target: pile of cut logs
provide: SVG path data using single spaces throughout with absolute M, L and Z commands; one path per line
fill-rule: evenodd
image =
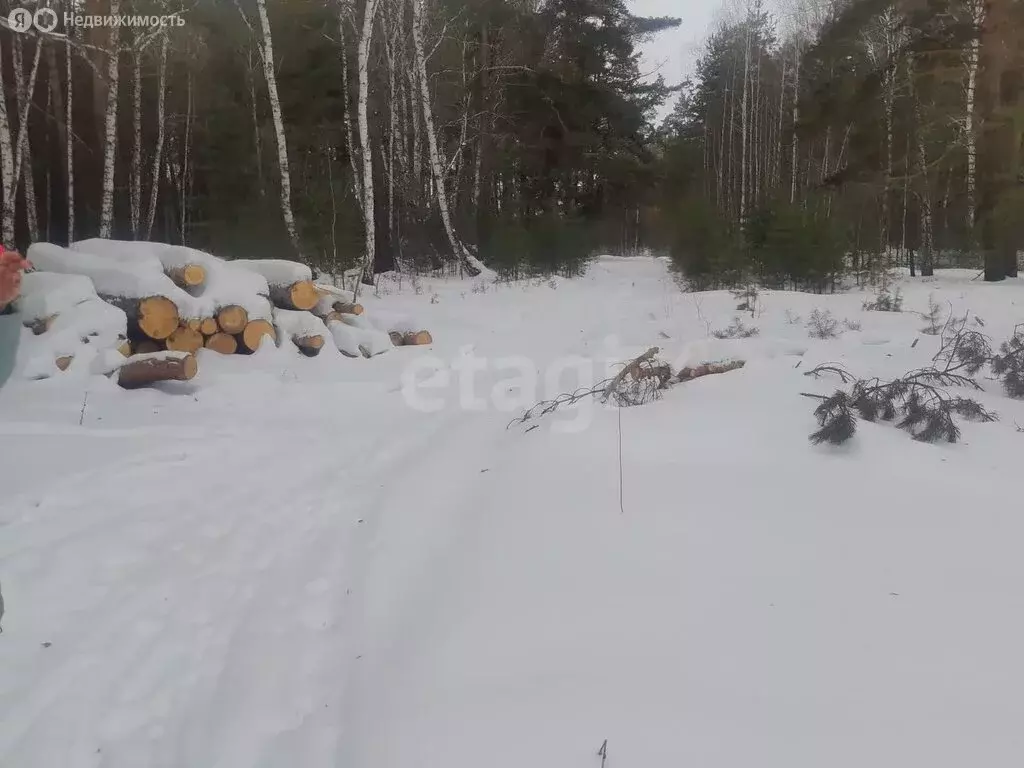
M 68 247 L 36 242 L 26 253 L 35 270 L 25 276 L 21 310 L 25 324 L 39 338 L 41 352 L 29 367 L 29 378 L 45 378 L 78 365 L 89 365 L 90 371 L 115 376 L 123 387 L 137 387 L 161 380 L 190 380 L 197 371 L 196 354 L 203 348 L 222 354 L 253 354 L 266 342 L 279 346 L 289 340 L 304 356 L 316 357 L 328 342 L 348 357 L 371 357 L 395 346 L 432 344 L 430 332 L 407 329 L 383 331 L 370 323 L 351 292 L 314 281 L 309 266 L 286 260 L 225 260 L 185 246 L 95 239 L 77 242 Z

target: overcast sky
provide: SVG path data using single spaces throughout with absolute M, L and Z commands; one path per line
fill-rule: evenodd
M 670 16 L 683 19 L 680 27 L 660 34 L 650 43 L 645 46 L 644 57 L 645 72 L 656 72 L 663 75 L 668 84 L 677 84 L 691 73 L 702 43 L 709 31 L 712 23 L 722 4 L 720 0 L 632 0 L 629 6 L 632 13 L 638 16 Z M 661 111 L 665 115 L 672 108 L 670 103 Z

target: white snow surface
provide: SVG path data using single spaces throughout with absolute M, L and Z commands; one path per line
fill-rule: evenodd
M 326 324 L 337 349 L 344 354 L 350 357 L 356 357 L 362 354 L 359 347 L 362 336 L 361 330 L 336 320 L 332 320 Z
M 89 377 L 98 370 L 107 368 L 105 353 L 116 348 L 127 335 L 127 318 L 123 311 L 93 295 L 89 298 L 59 313 L 48 330 L 39 336 L 25 332 L 18 350 L 20 377 L 35 380 L 56 375 Z M 71 355 L 73 360 L 69 368 L 62 372 L 56 367 L 56 358 Z
M 863 312 L 863 292 L 824 296 L 765 291 L 760 314 L 739 313 L 729 293 L 681 294 L 660 259 L 602 259 L 578 280 L 501 284 L 435 280 L 428 292 L 364 297 L 369 317 L 379 309 L 420 319 L 436 342 L 368 359 L 302 358 L 294 347 L 265 345 L 255 356 L 201 355 L 196 379 L 127 392 L 102 377 L 10 381 L 0 393 L 0 575 L 6 607 L 0 643 L 0 765 L 22 768 L 279 768 L 599 768 L 607 739 L 607 768 L 676 765 L 706 768 L 953 768 L 1023 764 L 1024 520 L 1019 504 L 1024 408 L 982 375 L 978 399 L 1001 415 L 997 424 L 966 423 L 958 445 L 920 445 L 890 424 L 860 424 L 854 442 L 840 449 L 811 446 L 814 402 L 799 393 L 829 393 L 838 383 L 802 376 L 817 363 L 836 361 L 863 375 L 889 376 L 929 362 L 939 343 L 917 315 Z M 608 359 L 624 360 L 654 344 L 677 365 L 721 356 L 746 359 L 744 368 L 673 387 L 659 402 L 632 409 L 575 408 L 506 430 L 523 405 L 605 377 Z M 926 310 L 929 299 L 983 316 L 985 332 L 1002 341 L 1024 317 L 1024 279 L 987 286 L 968 272 L 946 272 L 933 279 L 904 280 L 907 310 Z M 809 340 L 804 322 L 816 306 L 864 325 L 834 340 Z M 757 338 L 722 342 L 708 337 L 738 315 L 761 331 Z M 526 375 L 531 366 L 542 374 L 535 390 Z
M 265 259 L 259 260 L 238 259 L 232 260 L 232 264 L 249 270 L 261 275 L 272 285 L 288 286 L 296 282 L 312 280 L 312 271 L 309 266 L 296 262 L 278 259 Z
M 19 309 L 25 321 L 31 321 L 56 315 L 97 295 L 91 280 L 84 276 L 35 271 L 23 275 L 21 294 L 19 302 Z
M 266 279 L 261 275 L 226 261 L 217 260 L 206 263 L 207 278 L 199 294 L 210 312 L 210 316 L 214 316 L 216 310 L 231 305 L 241 306 L 245 309 L 250 320 L 262 319 L 270 321 L 273 317 L 272 306 L 268 298 L 269 288 Z

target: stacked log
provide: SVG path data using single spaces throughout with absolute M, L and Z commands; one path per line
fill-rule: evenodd
M 192 353 L 175 351 L 164 351 L 136 356 L 127 360 L 117 371 L 117 382 L 122 388 L 133 389 L 146 386 L 161 381 L 189 381 L 196 375 L 198 368 L 196 357 Z
M 268 337 L 271 344 L 276 344 L 277 338 L 274 326 L 268 321 L 260 319 L 248 322 L 242 332 L 235 336 L 238 344 L 238 353 L 249 354 L 256 352 Z
M 276 307 L 289 310 L 308 311 L 316 307 L 321 297 L 313 281 L 311 269 L 306 265 L 295 262 L 277 259 L 266 260 L 235 260 L 230 263 L 257 274 L 267 280 L 269 297 Z

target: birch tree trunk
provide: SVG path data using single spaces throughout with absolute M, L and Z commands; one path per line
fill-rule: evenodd
M 24 193 L 27 225 L 31 242 L 37 242 L 39 238 L 37 201 L 34 184 L 33 159 L 30 137 L 26 131 L 22 154 L 17 162 L 24 168 Z M 23 69 L 23 47 L 21 35 L 16 35 L 13 61 L 16 80 L 16 102 L 19 112 L 23 114 L 27 120 L 31 108 L 35 79 L 34 72 L 31 84 L 25 83 Z M 42 46 L 41 38 L 36 40 L 36 62 L 38 62 Z
M 137 46 L 134 52 L 133 71 L 133 145 L 131 164 L 130 187 L 130 211 L 132 232 L 135 239 L 139 238 L 141 221 L 142 149 L 142 50 Z
M 104 155 L 99 238 L 110 238 L 112 234 L 114 207 L 114 188 L 117 139 L 117 124 L 119 81 L 119 27 L 111 25 L 107 58 L 107 95 L 104 124 Z M 119 14 L 120 0 L 110 0 L 109 12 L 113 17 Z
M 358 101 L 357 108 L 357 117 L 361 151 L 363 192 L 362 202 L 365 237 L 365 253 L 363 269 L 363 280 L 372 282 L 375 264 L 375 205 L 372 157 L 372 147 L 368 121 L 369 56 L 374 24 L 374 18 L 378 5 L 378 0 L 365 0 L 362 27 L 357 48 Z
M 14 187 L 14 150 L 11 139 L 9 117 L 5 98 L 0 93 L 0 185 L 3 198 L 2 212 L 0 212 L 0 235 L 4 247 L 11 249 L 15 248 L 14 216 L 15 210 L 13 193 Z M 0 36 L 0 63 L 3 59 L 2 44 L 2 36 Z
M 739 218 L 741 224 L 747 217 L 748 188 L 748 119 L 750 35 L 750 15 L 748 9 L 743 68 L 743 86 L 741 108 L 741 188 Z
M 975 0 L 971 5 L 972 36 L 967 49 L 967 78 L 965 100 L 964 129 L 966 143 L 967 163 L 966 190 L 966 217 L 965 222 L 969 237 L 973 232 L 976 213 L 976 134 L 974 120 L 977 80 L 980 57 L 980 30 L 985 20 L 986 6 L 984 0 Z
M 413 39 L 424 121 L 430 163 L 438 207 L 454 257 L 465 272 L 472 276 L 479 274 L 479 270 L 470 263 L 465 250 L 454 231 L 449 213 L 447 197 L 440 160 L 437 147 L 426 67 L 422 35 L 422 13 L 421 0 L 410 0 L 412 12 Z
M 346 147 L 351 167 L 353 194 L 362 206 L 363 195 L 362 184 L 357 159 L 358 149 L 355 143 L 352 126 L 350 102 L 349 77 L 347 51 L 345 39 L 345 18 L 344 11 L 339 14 L 339 36 L 341 51 L 343 110 L 343 119 L 346 136 Z
M 151 188 L 146 220 L 145 239 L 150 239 L 155 219 L 161 176 L 160 171 L 163 158 L 163 149 L 165 141 L 166 129 L 165 108 L 168 38 L 166 33 L 162 36 L 158 84 L 157 123 L 158 132 L 156 145 L 153 156 Z
M 798 170 L 798 142 L 797 127 L 799 119 L 799 105 L 800 51 L 798 46 L 795 50 L 794 89 L 792 116 L 793 122 L 791 144 L 791 184 L 790 203 L 795 204 L 797 186 Z
M 262 56 L 273 120 L 277 149 L 280 180 L 280 193 L 282 213 L 288 235 L 295 253 L 301 257 L 301 250 L 291 202 L 291 179 L 286 137 L 276 80 L 272 36 L 269 20 L 266 9 L 266 0 L 257 0 L 257 5 L 263 37 Z
M 74 151 L 73 108 L 73 50 L 71 44 L 73 29 L 68 31 L 68 35 L 65 41 L 66 71 L 67 90 L 65 128 L 66 136 L 66 178 L 68 227 L 67 232 L 68 243 L 74 242 L 75 234 L 75 204 L 74 181 Z

